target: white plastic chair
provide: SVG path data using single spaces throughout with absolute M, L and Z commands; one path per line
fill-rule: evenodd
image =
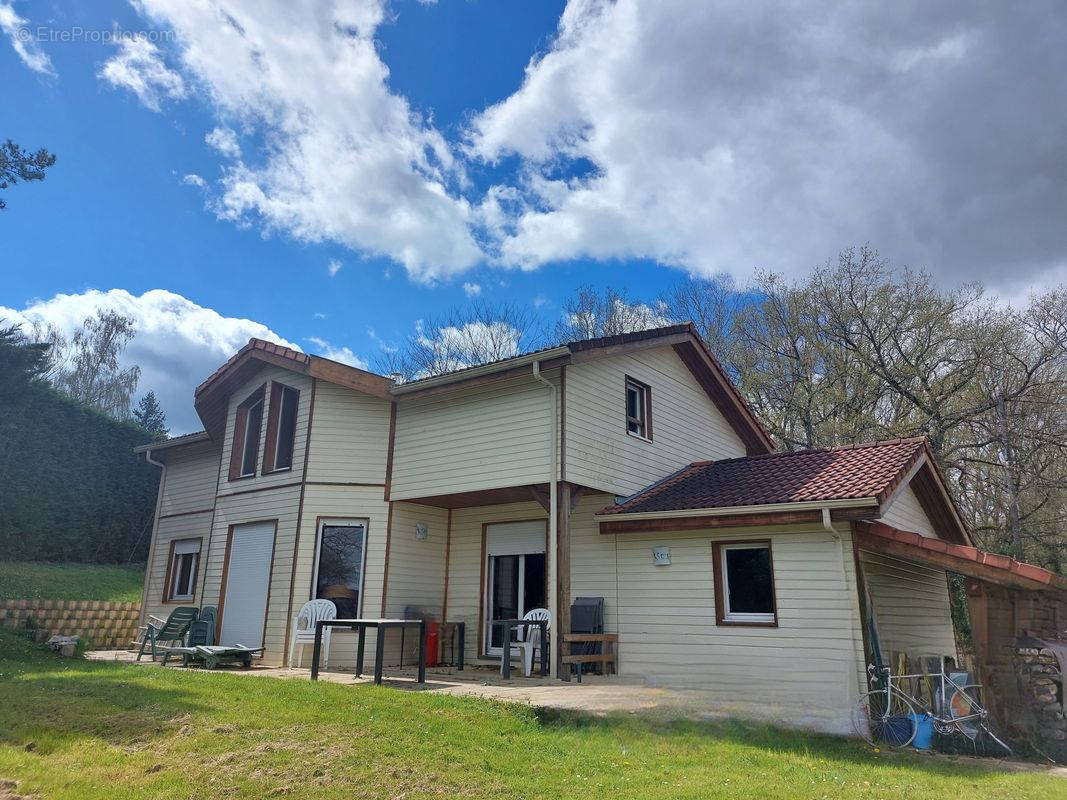
M 337 610 L 335 605 L 332 601 L 320 598 L 309 601 L 302 607 L 295 620 L 291 640 L 291 648 L 289 660 L 290 667 L 294 667 L 294 656 L 298 645 L 314 645 L 316 622 L 320 620 L 331 620 L 337 618 Z M 323 629 L 322 638 L 321 665 L 324 669 L 328 664 L 328 659 L 331 628 L 327 627 Z
M 517 634 L 518 640 L 512 644 L 512 649 L 519 650 L 523 663 L 524 675 L 529 678 L 532 673 L 534 651 L 546 645 L 541 640 L 541 630 L 539 626 L 525 626 L 518 629 Z M 546 634 L 551 625 L 551 612 L 543 607 L 529 610 L 524 616 L 523 620 L 545 620 L 548 624 Z

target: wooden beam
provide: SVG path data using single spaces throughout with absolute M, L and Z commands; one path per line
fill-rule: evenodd
M 556 590 L 557 608 L 554 613 L 555 617 L 556 630 L 562 634 L 570 633 L 571 627 L 570 613 L 571 597 L 570 520 L 572 484 L 560 480 L 557 490 L 557 561 Z M 557 661 L 557 674 L 562 674 L 562 663 L 563 648 L 559 647 L 553 656 Z
M 551 513 L 550 495 L 548 490 L 542 489 L 535 485 L 530 485 L 528 488 L 533 499 L 547 512 Z
M 600 521 L 600 534 L 660 531 L 693 530 L 697 529 L 821 523 L 821 513 L 817 511 L 803 511 L 801 512 L 784 512 L 665 518 L 636 520 L 624 520 L 625 514 L 617 515 L 623 518 L 618 521 Z
M 1027 590 L 1048 591 L 1055 588 L 1039 581 L 1029 579 L 1012 571 L 942 552 L 924 548 L 920 546 L 890 539 L 857 529 L 855 538 L 861 549 L 894 556 L 951 571 L 998 585 Z
M 311 356 L 309 365 L 306 369 L 307 373 L 313 377 L 383 399 L 393 399 L 390 390 L 392 383 L 390 379 L 353 367 L 316 356 Z

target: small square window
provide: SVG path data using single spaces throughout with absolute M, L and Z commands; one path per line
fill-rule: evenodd
M 713 543 L 716 587 L 715 595 L 717 624 L 773 626 L 777 623 L 773 568 L 770 542 L 758 541 L 754 542 Z
M 651 411 L 651 390 L 649 386 L 627 377 L 625 384 L 625 404 L 626 426 L 627 433 L 648 440 L 652 440 Z

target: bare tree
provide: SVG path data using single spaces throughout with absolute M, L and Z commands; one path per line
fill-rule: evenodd
M 139 380 L 140 368 L 134 365 L 123 369 L 119 366 L 120 356 L 135 335 L 135 321 L 114 311 L 100 309 L 95 317 L 86 318 L 83 328 L 77 331 L 68 343 L 52 331 L 49 337 L 57 350 L 57 367 L 52 378 L 56 387 L 83 403 L 95 407 L 116 418 L 129 418 L 131 401 Z
M 513 304 L 496 304 L 477 302 L 470 305 L 453 309 L 443 317 L 419 320 L 414 333 L 394 352 L 383 354 L 376 365 L 379 371 L 397 375 L 404 380 L 423 378 L 511 357 L 543 345 L 545 338 L 535 315 L 523 307 Z
M 610 287 L 600 291 L 586 285 L 578 288 L 573 296 L 564 302 L 564 315 L 557 321 L 554 338 L 558 342 L 569 342 L 646 330 L 671 324 L 670 310 L 662 300 L 650 305 L 630 299 L 626 290 L 617 290 Z

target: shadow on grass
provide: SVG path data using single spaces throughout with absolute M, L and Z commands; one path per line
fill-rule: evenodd
M 87 739 L 99 740 L 115 746 L 131 748 L 143 746 L 155 738 L 170 735 L 190 723 L 192 714 L 206 708 L 194 700 L 195 691 L 147 685 L 133 673 L 79 660 L 60 660 L 47 655 L 20 661 L 15 670 L 11 661 L 0 662 L 0 743 L 44 753 L 66 748 Z
M 535 707 L 530 709 L 540 725 L 550 730 L 575 731 L 602 729 L 618 733 L 647 734 L 661 738 L 666 745 L 677 739 L 707 738 L 779 753 L 866 766 L 914 769 L 945 777 L 959 777 L 963 772 L 975 775 L 988 774 L 995 763 L 968 765 L 907 751 L 888 751 L 876 752 L 858 740 L 834 735 L 778 728 L 766 723 L 736 719 L 704 721 L 676 719 L 660 719 L 642 714 L 621 714 L 593 715 L 585 712 L 551 708 Z

